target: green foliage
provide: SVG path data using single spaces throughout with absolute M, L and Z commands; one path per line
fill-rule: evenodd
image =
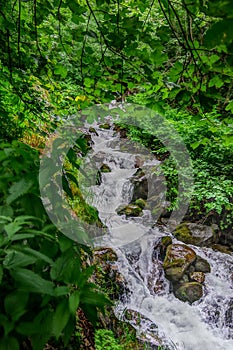
M 110 330 L 100 329 L 95 331 L 95 344 L 96 350 L 100 350 L 104 349 L 109 350 L 123 350 L 123 348 L 118 342 L 115 338 L 113 332 Z
M 33 349 L 41 350 L 48 341 L 52 339 L 60 340 L 66 347 L 74 330 L 76 322 L 76 311 L 78 307 L 82 308 L 93 324 L 97 321 L 97 312 L 99 308 L 102 312 L 105 305 L 110 303 L 106 297 L 98 291 L 96 286 L 88 281 L 93 271 L 93 267 L 82 267 L 81 247 L 68 238 L 62 235 L 49 221 L 39 196 L 38 179 L 38 152 L 23 144 L 15 141 L 11 144 L 1 144 L 0 159 L 2 173 L 0 179 L 0 190 L 1 194 L 0 209 L 0 274 L 1 290 L 0 294 L 1 302 L 0 308 L 1 312 L 0 323 L 2 331 L 1 348 L 6 349 L 19 349 L 25 339 L 30 338 Z

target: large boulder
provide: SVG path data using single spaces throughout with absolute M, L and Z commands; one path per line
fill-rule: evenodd
M 203 295 L 203 288 L 201 284 L 197 282 L 186 282 L 188 283 L 184 283 L 178 288 L 174 291 L 175 296 L 179 299 L 185 302 L 186 301 L 192 303 L 200 299 Z
M 107 173 L 111 172 L 111 168 L 106 164 L 102 164 L 102 165 L 100 169 L 101 172 L 103 173 Z
M 209 246 L 215 242 L 216 242 L 217 236 L 217 229 L 216 225 L 209 226 L 193 223 L 186 222 L 177 226 L 173 232 L 173 235 L 179 240 L 187 244 L 190 244 L 200 246 Z
M 142 208 L 140 206 L 133 204 L 130 204 L 126 205 L 122 205 L 117 208 L 117 210 L 116 210 L 118 215 L 126 215 L 126 217 L 135 217 L 139 216 L 142 212 Z
M 135 174 L 132 178 L 131 180 L 134 186 L 133 193 L 132 201 L 134 201 L 141 198 L 142 199 L 147 200 L 148 196 L 148 182 L 147 178 L 145 174 L 141 168 L 138 168 L 138 169 Z
M 189 267 L 196 259 L 196 254 L 193 249 L 185 245 L 179 244 L 172 244 L 167 247 L 166 255 L 164 260 L 163 267 L 165 272 L 165 276 L 172 282 L 178 282 L 183 276 Z

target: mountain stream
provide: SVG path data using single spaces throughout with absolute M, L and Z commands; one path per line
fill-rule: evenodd
M 139 156 L 144 159 L 142 167 L 149 178 L 151 170 L 160 166 L 160 162 L 154 157 L 136 145 L 130 144 L 125 140 L 120 138 L 119 132 L 113 131 L 113 125 L 108 129 L 100 128 L 96 122 L 93 126 L 96 132 L 91 133 L 92 143 L 92 149 L 85 158 L 84 168 L 88 170 L 100 168 L 102 164 L 108 165 L 110 172 L 101 172 L 101 180 L 98 184 L 94 183 L 87 185 L 84 180 L 83 190 L 86 194 L 86 201 L 98 209 L 101 221 L 107 226 L 108 232 L 101 237 L 95 239 L 95 247 L 112 247 L 117 254 L 118 258 L 117 265 L 127 284 L 127 292 L 118 303 L 115 309 L 116 316 L 123 319 L 127 309 L 131 312 L 140 315 L 140 326 L 132 319 L 128 321 L 143 334 L 149 342 L 151 349 L 157 349 L 159 345 L 163 343 L 163 349 L 194 350 L 233 350 L 233 292 L 233 256 L 214 251 L 210 248 L 189 245 L 197 254 L 208 261 L 211 267 L 211 272 L 206 274 L 203 297 L 191 304 L 178 300 L 172 292 L 169 281 L 165 277 L 161 262 L 158 258 L 156 247 L 163 236 L 171 236 L 174 243 L 182 243 L 175 239 L 167 227 L 155 225 L 150 209 L 143 210 L 142 215 L 135 217 L 129 217 L 117 214 L 117 209 L 121 205 L 130 203 L 133 195 L 133 185 L 131 180 L 137 170 L 135 165 Z M 162 204 L 164 200 L 164 188 L 160 187 Z

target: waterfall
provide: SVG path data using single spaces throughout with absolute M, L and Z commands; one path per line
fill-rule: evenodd
M 207 260 L 211 267 L 211 272 L 206 275 L 203 297 L 191 305 L 176 298 L 170 289 L 169 281 L 165 278 L 162 265 L 158 258 L 156 247 L 160 239 L 165 235 L 173 237 L 173 243 L 179 243 L 166 228 L 154 227 L 150 209 L 143 210 L 143 216 L 125 218 L 125 215 L 118 215 L 116 211 L 119 206 L 129 203 L 132 199 L 133 191 L 132 178 L 137 170 L 135 167 L 136 157 L 141 156 L 144 161 L 143 167 L 147 176 L 153 167 L 159 166 L 160 162 L 142 148 L 121 139 L 118 133 L 114 131 L 112 126 L 109 130 L 101 129 L 97 123 L 92 126 L 97 130 L 96 134 L 92 134 L 93 147 L 85 159 L 83 167 L 87 169 L 99 169 L 103 163 L 112 171 L 101 173 L 101 182 L 96 184 L 96 171 L 90 185 L 84 181 L 82 186 L 87 202 L 98 209 L 100 219 L 108 227 L 108 232 L 102 237 L 96 239 L 95 246 L 111 246 L 118 255 L 118 267 L 127 282 L 127 287 L 130 291 L 126 297 L 119 301 L 115 310 L 117 316 L 122 317 L 126 310 L 132 310 L 136 313 L 140 313 L 142 321 L 138 330 L 147 335 L 152 347 L 159 345 L 160 339 L 169 349 L 188 350 L 229 350 L 233 348 L 233 324 L 232 320 L 233 310 L 232 280 L 233 264 L 232 254 L 224 254 L 205 247 L 190 246 L 197 254 Z M 132 324 L 137 327 L 131 319 Z

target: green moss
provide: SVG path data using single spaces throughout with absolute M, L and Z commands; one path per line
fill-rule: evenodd
M 164 263 L 163 265 L 164 269 L 178 267 L 182 267 L 186 262 L 186 260 L 182 258 L 177 258 L 172 261 L 168 260 L 170 261 L 166 261 L 166 258 Z
M 173 233 L 175 237 L 179 240 L 180 240 L 185 243 L 190 243 L 191 245 L 194 240 L 188 227 L 185 223 L 181 223 L 183 224 L 178 225 L 174 231 Z
M 111 125 L 107 123 L 106 123 L 99 125 L 99 128 L 103 129 L 108 130 L 111 128 Z
M 103 164 L 100 169 L 101 172 L 103 173 L 107 173 L 111 172 L 111 168 L 106 164 Z
M 146 201 L 144 199 L 140 198 L 138 199 L 133 203 L 138 206 L 142 209 L 144 209 L 146 204 Z

